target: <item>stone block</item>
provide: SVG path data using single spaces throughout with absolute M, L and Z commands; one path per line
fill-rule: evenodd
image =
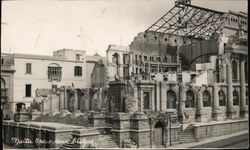
M 30 113 L 31 113 L 31 120 L 35 120 L 36 119 L 42 115 L 42 112 L 40 112 L 36 109 L 32 109 Z
M 201 111 L 197 111 L 195 115 L 196 115 L 196 121 L 199 122 L 207 122 L 206 112 L 203 110 L 199 110 Z
M 234 109 L 228 109 L 227 113 L 225 114 L 227 114 L 227 118 L 230 119 L 236 119 L 237 117 L 237 111 Z
M 224 120 L 222 113 L 222 111 L 220 110 L 213 110 L 212 115 L 213 120 L 217 121 L 221 121 Z
M 80 116 L 82 114 L 80 110 L 74 110 L 71 115 L 72 119 L 73 118 Z
M 94 112 L 92 113 L 91 114 L 88 118 L 90 124 L 94 127 L 99 127 L 107 125 L 106 124 L 106 115 L 107 114 Z
M 72 114 L 67 110 L 61 110 L 59 114 L 59 118 L 64 118 L 66 116 Z
M 121 129 L 119 130 L 126 129 L 130 129 L 130 114 L 124 113 L 116 113 L 113 118 L 113 121 L 112 125 L 113 129 Z
M 17 122 L 25 122 L 30 120 L 31 118 L 31 114 L 27 112 L 18 112 L 14 114 L 14 121 Z
M 243 118 L 248 118 L 248 107 L 244 107 L 240 109 L 240 117 Z
M 59 112 L 57 111 L 50 111 L 49 114 L 50 117 L 54 116 L 59 114 Z
M 84 128 L 86 129 L 82 129 L 74 130 L 72 133 L 72 137 L 73 137 L 71 141 L 70 140 L 71 144 L 74 144 L 74 147 L 77 148 L 89 148 L 90 144 L 97 144 L 99 139 L 98 136 L 99 138 L 100 133 L 97 129 L 93 128 Z M 93 143 L 94 142 L 96 143 Z

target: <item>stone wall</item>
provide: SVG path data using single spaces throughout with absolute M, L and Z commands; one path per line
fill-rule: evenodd
M 207 124 L 196 124 L 192 125 L 193 127 L 194 136 L 197 141 L 203 140 L 208 138 L 220 136 L 235 133 L 244 130 L 248 130 L 248 120 L 233 120 L 235 121 L 218 122 Z
M 3 139 L 5 144 L 11 145 L 18 148 L 57 148 L 61 146 L 66 143 L 66 142 L 72 138 L 71 134 L 74 130 L 83 128 L 80 126 L 76 126 L 63 124 L 47 122 L 23 122 L 19 123 L 11 121 L 4 121 L 3 124 L 3 128 L 4 130 L 3 135 L 4 139 Z M 25 140 L 26 138 L 27 144 L 22 141 L 23 142 L 15 145 L 15 139 L 18 140 Z

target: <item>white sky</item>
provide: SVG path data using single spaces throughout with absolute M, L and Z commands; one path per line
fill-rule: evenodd
M 24 1 L 2 1 L 2 14 L 1 27 L 2 25 L 1 38 L 2 52 L 21 53 L 52 55 L 52 51 L 64 48 L 86 50 L 87 54 L 91 55 L 97 52 L 105 57 L 105 52 L 109 44 L 128 45 L 132 42 L 134 37 L 140 32 L 144 31 L 157 20 L 174 6 L 174 0 L 104 0 L 86 0 L 82 1 L 72 0 L 65 1 L 59 0 L 53 0 L 47 1 L 42 0 Z M 247 12 L 247 0 L 193 0 L 191 4 L 198 6 L 204 7 L 220 11 L 226 11 L 230 10 Z

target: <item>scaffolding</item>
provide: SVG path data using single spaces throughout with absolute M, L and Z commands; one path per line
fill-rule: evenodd
M 225 13 L 209 9 L 196 6 L 192 5 L 190 0 L 179 0 L 175 2 L 175 6 L 164 15 L 152 25 L 144 32 L 149 32 L 164 33 L 172 35 L 182 36 L 184 38 L 188 38 L 200 40 L 209 40 L 214 33 L 221 27 L 222 23 L 222 15 Z

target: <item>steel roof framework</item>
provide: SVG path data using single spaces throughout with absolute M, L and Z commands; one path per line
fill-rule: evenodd
M 184 3 L 176 3 L 174 7 L 164 15 L 144 32 L 156 32 L 182 36 L 187 38 L 200 39 L 206 39 L 204 40 L 210 39 L 213 34 L 221 27 L 222 23 L 222 15 L 225 13 L 217 11 L 204 8 Z

